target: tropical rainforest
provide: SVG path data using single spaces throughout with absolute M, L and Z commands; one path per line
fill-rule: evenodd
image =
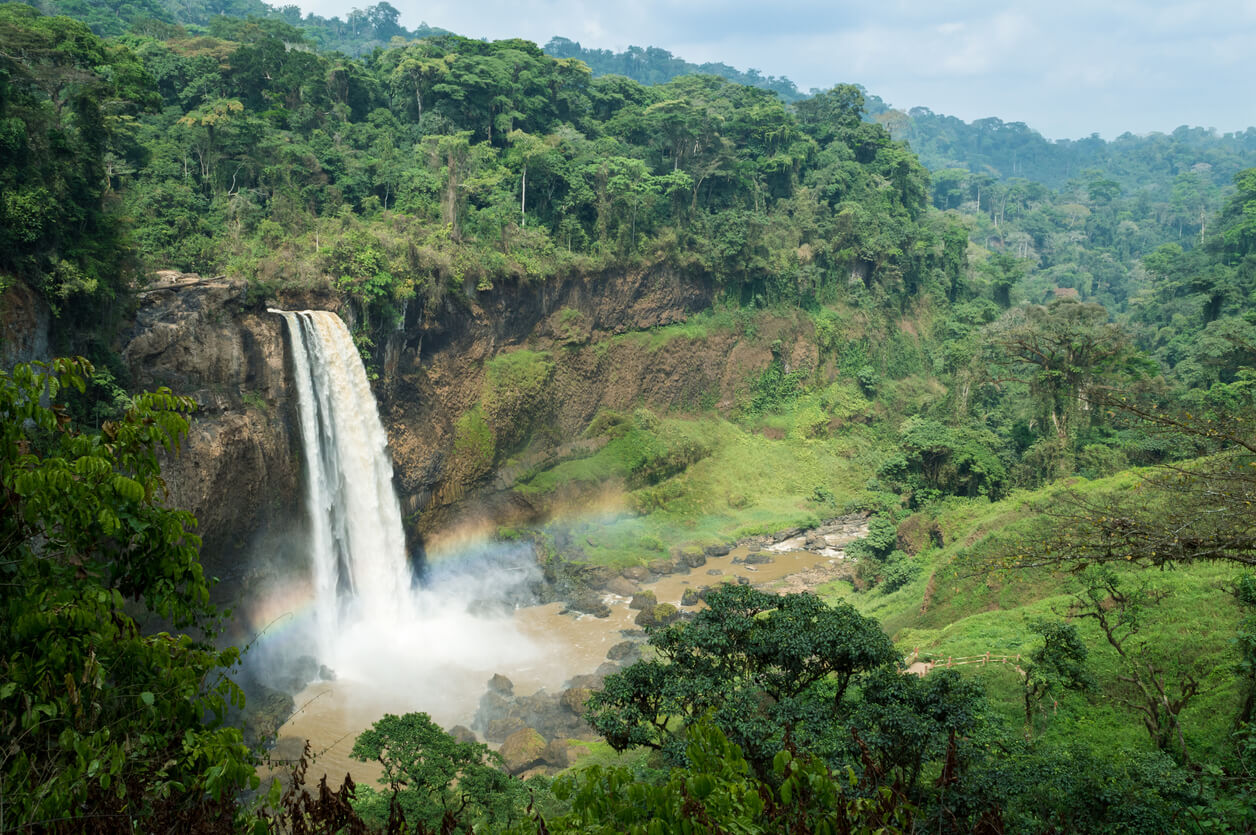
M 1171 134 L 1050 142 L 1025 125 L 894 110 L 854 83 L 803 95 L 787 80 L 683 61 L 662 50 L 591 51 L 574 42 L 480 41 L 424 26 L 409 32 L 387 2 L 332 20 L 257 3 L 55 1 L 0 4 L 0 292 L 27 287 L 51 315 L 49 356 L 0 376 L 0 831 L 385 832 L 1256 832 L 1256 128 L 1230 135 L 1182 126 Z M 623 569 L 668 553 L 859 513 L 869 520 L 846 577 L 797 594 L 720 585 L 690 617 L 646 626 L 649 651 L 588 696 L 584 717 L 601 738 L 595 755 L 554 777 L 513 778 L 484 743 L 454 739 L 422 713 L 383 717 L 357 739 L 353 755 L 384 767 L 381 786 L 307 787 L 304 757 L 287 783 L 259 784 L 264 746 L 242 730 L 249 706 L 233 677 L 241 652 L 220 636 L 231 615 L 213 602 L 192 514 L 165 505 L 161 465 L 196 419 L 196 402 L 173 391 L 137 392 L 117 345 L 156 270 L 240 277 L 257 308 L 292 287 L 340 298 L 368 370 L 384 379 L 383 344 L 407 322 L 438 320 L 505 286 L 538 295 L 567 275 L 599 277 L 661 269 L 707 288 L 709 307 L 647 331 L 592 335 L 571 309 L 553 343 L 489 357 L 482 399 L 462 404 L 449 457 L 460 497 L 496 487 L 537 507 L 619 485 L 631 510 L 590 530 L 554 518 L 500 527 L 499 537 L 533 542 L 542 561 Z M 538 409 L 565 355 L 635 341 L 659 357 L 701 351 L 723 339 L 757 346 L 763 360 L 725 391 L 693 390 L 678 404 L 601 412 L 583 431 L 590 444 L 557 457 L 528 457 L 555 444 Z M 995 652 L 1018 661 L 904 674 L 905 658 L 943 661 Z

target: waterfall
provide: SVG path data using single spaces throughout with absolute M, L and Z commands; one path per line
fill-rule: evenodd
M 332 648 L 346 631 L 372 625 L 385 628 L 416 619 L 399 502 L 394 491 L 387 440 L 362 362 L 347 327 L 337 314 L 326 311 L 271 311 L 285 318 L 291 346 L 305 461 L 306 505 L 309 521 L 309 544 L 319 656 L 330 660 Z
M 422 710 L 448 724 L 469 722 L 487 679 L 497 671 L 534 669 L 550 655 L 520 630 L 512 611 L 540 576 L 530 544 L 465 541 L 439 555 L 423 588 L 415 586 L 408 563 L 399 502 L 393 488 L 393 472 L 384 431 L 360 356 L 343 321 L 330 311 L 272 311 L 285 318 L 303 447 L 307 531 L 292 544 L 308 553 L 306 564 L 259 590 L 256 625 L 270 624 L 276 611 L 291 615 L 287 628 L 275 630 L 250 651 L 251 663 L 268 686 L 295 691 L 308 684 L 322 689 L 307 696 L 306 704 L 317 698 L 330 717 L 358 716 L 362 724 L 338 727 L 337 739 L 358 731 L 383 713 Z M 336 680 L 322 681 L 328 668 Z

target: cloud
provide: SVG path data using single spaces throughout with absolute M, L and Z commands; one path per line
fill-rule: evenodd
M 898 107 L 924 106 L 968 119 L 994 115 L 1009 121 L 1024 121 L 1052 138 L 1172 129 L 1185 121 L 1233 130 L 1255 123 L 1256 77 L 1249 69 L 1256 34 L 1256 0 L 1010 0 L 994 8 L 987 0 L 884 0 L 877 2 L 793 0 L 765 3 L 755 0 L 638 0 L 632 3 L 600 3 L 572 0 L 440 0 L 422 4 L 393 0 L 407 26 L 423 21 L 474 37 L 524 37 L 543 44 L 556 34 L 579 41 L 587 47 L 621 50 L 630 45 L 662 47 L 692 62 L 716 61 L 793 79 L 801 89 L 826 88 L 839 81 L 860 83 Z M 354 0 L 310 0 L 301 7 L 325 15 L 346 14 Z

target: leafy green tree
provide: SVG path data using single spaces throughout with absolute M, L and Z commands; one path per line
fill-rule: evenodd
M 0 377 L 0 706 L 0 774 L 5 828 L 61 831 L 146 829 L 156 831 L 212 825 L 226 831 L 237 817 L 236 793 L 256 784 L 252 756 L 238 729 L 225 723 L 230 706 L 243 707 L 243 695 L 225 673 L 238 659 L 238 650 L 214 647 L 218 619 L 198 557 L 191 515 L 164 507 L 157 450 L 174 448 L 187 429 L 192 400 L 161 391 L 133 396 L 120 420 L 105 422 L 98 433 L 75 429 L 63 404 L 66 393 L 82 392 L 93 368 L 84 360 L 54 360 L 48 367 L 19 365 Z
M 967 427 L 953 428 L 932 420 L 921 418 L 908 418 L 900 428 L 899 443 L 904 464 L 903 486 L 913 492 L 913 503 L 920 504 L 939 493 L 971 497 L 984 496 L 996 499 L 1005 489 L 1008 478 L 1007 469 L 996 451 L 999 447 L 998 439 L 991 432 Z
M 1038 620 L 1031 625 L 1034 632 L 1042 636 L 1044 644 L 1031 652 L 1024 670 L 1024 703 L 1026 726 L 1031 733 L 1034 726 L 1035 707 L 1041 710 L 1045 700 L 1049 698 L 1055 703 L 1055 693 L 1064 690 L 1087 692 L 1096 688 L 1096 681 L 1087 668 L 1088 651 L 1074 624 L 1058 621 Z
M 803 722 L 831 722 L 844 713 L 847 690 L 871 670 L 894 665 L 898 657 L 888 638 L 874 622 L 860 615 L 847 604 L 830 607 L 811 594 L 772 595 L 746 586 L 726 585 L 708 593 L 706 607 L 689 623 L 651 630 L 650 639 L 658 658 L 638 662 L 606 679 L 604 689 L 589 698 L 587 719 L 617 751 L 642 745 L 678 756 L 684 751 L 682 731 L 710 711 L 714 721 L 738 745 L 759 775 L 768 773 L 772 756 L 788 733 L 813 736 L 823 732 L 818 726 L 808 730 Z
M 571 812 L 547 822 L 547 830 L 556 833 L 632 833 L 638 835 L 660 832 L 733 832 L 754 835 L 773 833 L 869 833 L 879 831 L 909 831 L 914 810 L 895 789 L 862 783 L 853 771 L 835 772 L 819 759 L 787 747 L 775 753 L 767 779 L 755 773 L 737 745 L 731 743 L 716 723 L 704 718 L 691 726 L 685 753 L 685 766 L 672 768 L 661 783 L 643 782 L 627 768 L 591 766 L 556 781 L 554 791 L 559 800 L 570 803 Z
M 89 328 L 108 318 L 125 287 L 130 259 L 118 216 L 108 196 L 144 158 L 133 131 L 136 118 L 157 104 L 151 80 L 127 48 L 99 40 L 80 22 L 64 17 L 45 17 L 23 4 L 2 4 L 0 12 L 0 128 L 0 270 L 19 277 L 38 290 L 53 309 Z
M 411 713 L 401 716 L 387 714 L 357 737 L 350 755 L 356 760 L 379 763 L 384 770 L 380 782 L 391 790 L 391 796 L 363 787 L 354 805 L 368 822 L 380 827 L 389 821 L 391 802 L 395 802 L 409 823 L 420 831 L 453 831 L 444 829 L 448 823 L 498 832 L 523 818 L 529 797 L 523 783 L 508 776 L 502 768 L 500 756 L 481 742 L 459 742 L 432 722 L 426 713 Z
M 850 723 L 856 730 L 859 741 L 870 749 L 873 763 L 885 782 L 895 782 L 913 799 L 923 799 L 921 777 L 931 762 L 962 755 L 953 746 L 957 737 L 966 739 L 974 736 L 983 723 L 985 696 L 979 684 L 960 675 L 957 670 L 935 670 L 922 679 L 890 667 L 882 667 L 870 673 L 863 684 L 862 693 Z
M 1036 408 L 1033 417 L 1038 433 L 1054 435 L 1061 442 L 1073 441 L 1076 431 L 1096 419 L 1095 401 L 1105 392 L 1148 376 L 1155 368 L 1134 346 L 1127 330 L 1110 320 L 1107 311 L 1098 304 L 1064 300 L 1045 306 L 1036 305 L 1015 309 L 986 329 L 986 358 L 995 384 L 1018 383 L 1026 385 Z

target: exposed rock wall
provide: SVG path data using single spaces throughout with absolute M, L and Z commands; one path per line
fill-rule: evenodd
M 289 389 L 282 319 L 247 301 L 245 283 L 221 278 L 203 279 L 194 275 L 164 274 L 160 282 L 140 294 L 138 311 L 121 350 L 136 387 L 147 389 L 163 386 L 195 398 L 200 406 L 182 449 L 163 464 L 172 504 L 189 509 L 199 520 L 207 571 L 229 582 L 242 583 L 246 567 L 240 558 L 261 535 L 281 536 L 303 514 L 295 398 Z
M 49 342 L 50 312 L 47 306 L 34 290 L 23 283 L 15 281 L 0 294 L 0 368 L 7 369 L 18 363 L 49 359 Z
M 452 464 L 456 420 L 479 401 L 484 381 L 484 363 L 503 351 L 524 347 L 551 351 L 556 363 L 555 379 L 546 389 L 547 428 L 556 447 L 576 436 L 603 405 L 625 405 L 635 399 L 656 402 L 648 377 L 633 378 L 629 373 L 617 397 L 606 393 L 606 383 L 614 370 L 603 354 L 595 360 L 592 346 L 614 335 L 680 322 L 711 305 L 713 289 L 703 278 L 685 275 L 664 267 L 634 271 L 571 276 L 541 284 L 512 283 L 484 292 L 447 300 L 437 309 L 413 310 L 410 319 L 386 349 L 396 360 L 380 385 L 381 413 L 388 428 L 403 508 L 416 524 L 411 529 L 423 532 L 445 519 L 442 510 L 464 498 L 468 485 L 460 481 Z
M 377 348 L 383 370 L 376 387 L 410 536 L 421 536 L 444 525 L 469 495 L 482 505 L 502 500 L 503 478 L 469 478 L 458 468 L 454 446 L 456 421 L 482 398 L 486 362 L 502 352 L 522 348 L 548 352 L 554 370 L 533 408 L 541 415 L 528 467 L 584 442 L 578 437 L 599 410 L 732 408 L 739 389 L 777 354 L 789 365 L 814 367 L 817 360 L 808 324 L 786 317 L 764 326 L 753 340 L 733 332 L 713 332 L 700 339 L 680 338 L 663 346 L 632 333 L 682 321 L 711 305 L 715 289 L 703 278 L 659 267 L 635 271 L 570 276 L 541 284 L 509 283 L 490 291 L 450 295 L 437 306 L 411 304 L 405 323 Z M 184 450 L 166 468 L 172 501 L 192 510 L 200 520 L 207 566 L 220 577 L 241 579 L 239 554 L 268 534 L 282 538 L 285 527 L 303 523 L 299 433 L 283 321 L 248 296 L 243 282 L 168 273 L 144 294 L 123 351 L 137 387 L 165 386 L 195 397 L 202 406 Z M 339 307 L 338 298 L 300 294 L 278 300 L 287 309 Z

